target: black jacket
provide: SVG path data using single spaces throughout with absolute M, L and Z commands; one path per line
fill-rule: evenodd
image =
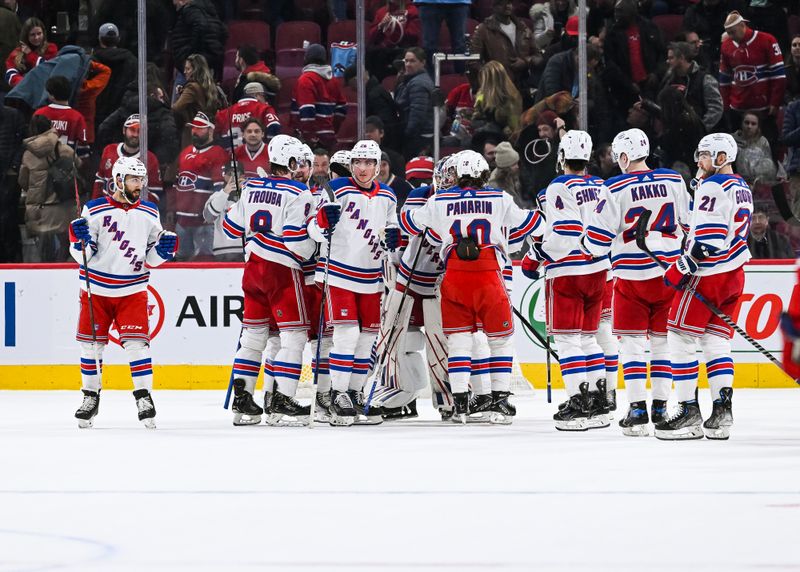
M 138 36 L 137 1 L 104 0 L 100 6 L 95 21 L 97 25 L 107 22 L 113 23 L 118 27 L 120 34 L 120 40 L 119 47 L 127 49 L 135 55 L 138 49 Z M 174 11 L 171 0 L 147 0 L 146 4 L 147 18 L 147 60 L 162 65 L 162 56 L 174 18 Z
M 5 106 L 0 106 L 0 173 L 3 177 L 10 166 L 16 168 L 19 166 L 23 151 L 23 140 L 27 135 L 27 127 L 23 115 L 15 109 Z
M 616 24 L 609 30 L 604 45 L 605 70 L 603 79 L 608 87 L 617 95 L 621 109 L 626 109 L 633 103 L 638 100 L 638 93 L 632 82 L 627 32 L 627 28 Z M 644 67 L 648 74 L 662 75 L 666 53 L 660 31 L 650 20 L 637 16 L 637 22 L 640 33 L 640 42 Z M 653 93 L 643 93 L 643 95 L 653 98 L 658 87 L 657 83 L 652 86 Z
M 148 147 L 157 157 L 160 165 L 164 166 L 174 161 L 180 150 L 180 134 L 176 127 L 173 114 L 169 106 L 154 97 L 148 96 Z M 138 84 L 134 82 L 129 85 L 124 94 L 121 106 L 110 115 L 106 119 L 99 127 L 96 135 L 98 148 L 102 149 L 108 144 L 122 141 L 122 131 L 124 122 L 129 115 L 139 112 L 138 101 Z
M 94 50 L 94 58 L 111 69 L 111 76 L 107 85 L 98 96 L 96 102 L 96 123 L 99 124 L 119 107 L 126 89 L 131 82 L 137 81 L 137 59 L 128 49 L 116 47 L 107 47 Z
M 227 30 L 219 18 L 213 4 L 207 0 L 193 0 L 178 10 L 176 21 L 171 34 L 171 44 L 175 69 L 182 72 L 186 58 L 190 55 L 195 53 L 203 55 L 207 60 L 211 69 L 221 73 L 224 54 L 224 48 L 227 37 Z
M 574 57 L 575 51 L 571 49 L 553 55 L 548 61 L 545 67 L 536 96 L 537 101 L 560 91 L 572 92 L 576 74 Z
M 392 146 L 398 146 L 400 134 L 400 121 L 397 106 L 392 96 L 381 84 L 375 77 L 370 77 L 366 86 L 366 107 L 368 116 L 374 115 L 380 117 L 384 124 L 385 130 L 385 141 Z

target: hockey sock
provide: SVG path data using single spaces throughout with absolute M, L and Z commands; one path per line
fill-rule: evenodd
M 302 369 L 302 353 L 307 337 L 307 330 L 282 330 L 280 334 L 280 348 L 273 362 L 273 371 L 277 388 L 280 393 L 289 397 L 295 397 Z
M 448 375 L 452 393 L 464 393 L 468 391 L 469 382 L 471 371 L 472 333 L 456 333 L 448 335 Z
M 650 374 L 652 389 L 652 399 L 667 401 L 671 393 L 673 377 L 669 346 L 668 345 L 666 336 L 656 335 L 651 334 L 651 353 Z
M 373 362 L 372 351 L 375 340 L 377 336 L 377 332 L 368 332 L 362 331 L 359 336 L 354 355 L 353 371 L 350 378 L 349 385 L 349 389 L 353 389 L 357 391 L 362 391 Z
M 264 363 L 263 367 L 264 373 L 264 379 L 263 388 L 265 392 L 273 392 L 275 388 L 275 380 L 273 363 L 281 347 L 280 337 L 278 332 L 270 331 L 267 340 L 266 347 L 264 353 Z M 252 394 L 253 392 L 246 379 L 246 389 Z M 255 379 L 251 382 L 255 385 Z
M 143 389 L 152 390 L 153 383 L 151 354 L 149 345 L 140 341 L 124 341 L 123 344 L 129 361 L 131 374 L 135 390 Z
M 595 333 L 589 334 L 585 333 L 581 335 L 581 346 L 586 357 L 586 378 L 589 382 L 591 392 L 596 389 L 596 382 L 600 380 L 605 380 L 605 359 L 603 351 L 597 341 Z
M 472 337 L 471 366 L 470 385 L 472 392 L 479 395 L 483 395 L 491 393 L 493 384 L 490 372 L 491 369 L 492 355 L 491 345 L 486 336 L 483 332 L 475 332 Z
M 732 387 L 734 374 L 733 361 L 731 357 L 731 344 L 730 340 L 713 334 L 706 333 L 700 339 L 700 345 L 703 351 L 711 395 L 712 399 L 719 399 L 721 389 L 725 387 Z
M 632 403 L 646 400 L 647 396 L 646 386 L 647 376 L 647 365 L 645 360 L 646 340 L 645 336 L 630 336 L 624 335 L 620 337 L 620 344 L 619 349 L 622 360 L 623 368 L 623 377 L 625 382 L 628 401 Z
M 489 365 L 489 372 L 491 379 L 491 391 L 510 391 L 513 359 L 513 340 L 512 336 L 502 336 L 504 337 L 489 338 L 488 344 L 490 349 L 491 355 Z
M 335 325 L 333 329 L 333 342 L 329 359 L 329 365 L 332 389 L 336 391 L 347 391 L 349 388 L 350 378 L 352 374 L 354 363 L 354 355 L 359 336 L 359 326 L 350 324 L 345 325 Z
M 580 384 L 586 381 L 586 358 L 581 345 L 581 336 L 578 334 L 573 334 L 567 335 L 557 334 L 553 336 L 559 357 L 559 362 L 563 379 L 568 396 L 576 395 L 579 391 Z
M 604 356 L 607 390 L 614 390 L 618 388 L 618 342 L 617 337 L 613 334 L 611 321 L 607 319 L 600 322 L 596 338 L 603 352 Z
M 94 391 L 99 391 L 101 388 L 101 379 L 103 363 L 102 360 L 102 355 L 105 348 L 105 344 L 97 344 L 97 361 L 99 361 L 101 371 L 97 373 L 97 364 L 95 358 L 95 345 L 91 343 L 80 342 L 80 365 L 82 384 L 83 389 Z
M 696 356 L 696 339 L 690 336 L 672 331 L 669 331 L 667 337 L 670 350 L 673 377 L 677 397 L 680 402 L 695 400 L 695 393 L 697 386 L 699 365 Z
M 266 327 L 253 328 L 249 327 L 245 327 L 242 331 L 240 342 L 240 347 L 236 353 L 233 365 L 233 375 L 235 379 L 241 379 L 245 381 L 245 387 L 251 394 L 255 385 L 261 365 L 261 358 L 267 343 L 268 331 Z
M 330 391 L 331 385 L 329 365 L 329 357 L 332 341 L 332 337 L 323 337 L 321 342 L 320 355 L 320 365 L 318 375 L 318 381 L 317 392 L 326 393 Z M 316 365 L 316 346 L 319 341 L 315 341 L 311 346 L 312 354 L 312 376 Z

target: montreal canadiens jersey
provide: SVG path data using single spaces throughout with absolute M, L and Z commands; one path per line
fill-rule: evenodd
M 282 177 L 248 179 L 243 185 L 240 199 L 226 214 L 222 223 L 223 230 L 229 239 L 240 240 L 243 234 L 246 236 L 245 258 L 249 258 L 250 254 L 292 268 L 301 269 L 303 261 L 313 254 L 315 244 L 309 237 L 306 227 L 306 221 L 311 212 L 315 201 L 307 186 L 303 183 Z
M 106 194 L 113 194 L 112 183 L 113 166 L 119 158 L 131 156 L 139 158 L 140 154 L 129 155 L 124 152 L 124 147 L 122 143 L 112 144 L 106 146 L 103 151 L 93 187 L 92 198 L 98 198 Z M 153 202 L 159 203 L 163 190 L 163 185 L 160 173 L 158 160 L 153 152 L 148 151 L 147 178 L 147 189 L 152 198 Z
M 267 146 L 263 141 L 260 146 L 255 152 L 251 152 L 246 145 L 241 145 L 236 149 L 235 154 L 237 161 L 244 173 L 244 178 L 263 177 L 270 173 L 270 165 Z M 260 168 L 263 172 L 258 172 Z
M 155 267 L 166 261 L 154 249 L 162 230 L 158 208 L 154 203 L 140 201 L 132 205 L 119 203 L 107 196 L 89 201 L 83 208 L 81 216 L 87 219 L 91 238 L 86 250 L 89 263 L 89 279 L 93 294 L 110 297 L 122 297 L 146 290 L 149 276 L 148 267 Z M 81 289 L 85 290 L 86 275 L 81 250 L 81 243 L 71 236 L 72 245 L 70 253 L 80 266 Z
M 405 248 L 400 258 L 397 275 L 397 283 L 405 286 L 409 286 L 409 277 L 412 277 L 410 289 L 414 292 L 423 296 L 434 296 L 439 277 L 444 273 L 445 265 L 440 255 L 441 247 L 441 238 L 434 232 L 430 230 L 424 237 L 420 235 L 408 237 L 404 235 L 403 240 Z M 425 205 L 428 199 L 433 193 L 432 187 L 424 186 L 412 190 L 402 208 L 403 212 L 420 208 Z M 414 261 L 420 248 L 422 248 L 415 268 Z M 413 278 L 411 274 L 411 268 L 414 267 Z
M 202 213 L 209 196 L 218 190 L 222 189 L 224 183 L 223 172 L 223 166 L 227 163 L 229 156 L 220 146 L 210 145 L 199 149 L 191 145 L 184 149 L 179 157 L 178 166 L 178 173 L 175 185 L 175 208 L 177 216 L 177 222 L 183 226 L 198 226 L 204 224 Z
M 362 190 L 351 177 L 333 179 L 329 184 L 333 194 L 333 200 L 341 206 L 341 217 L 332 234 L 330 244 L 329 285 L 360 293 L 374 293 L 383 291 L 382 260 L 385 254 L 379 237 L 386 227 L 397 226 L 397 199 L 392 189 L 378 182 L 373 182 L 370 191 Z M 321 253 L 316 270 L 316 282 L 322 282 L 329 249 L 327 240 L 317 225 L 315 218 L 310 217 L 308 226 L 309 232 L 316 241 L 322 243 Z M 330 199 L 323 194 L 320 201 L 320 206 L 328 203 Z
M 637 247 L 635 234 L 637 223 L 642 212 L 648 210 L 652 212 L 647 239 L 648 248 L 665 264 L 670 265 L 680 256 L 683 236 L 687 230 L 689 197 L 683 178 L 675 171 L 668 169 L 657 169 L 620 175 L 607 180 L 586 231 L 585 246 L 596 256 L 604 256 L 610 252 L 614 276 L 625 280 L 642 281 L 662 276 L 664 272 L 661 267 Z
M 695 241 L 710 246 L 713 254 L 698 263 L 699 268 L 695 275 L 704 276 L 718 274 L 739 268 L 751 258 L 747 243 L 747 239 L 753 207 L 752 193 L 743 179 L 737 175 L 717 174 L 702 181 L 696 190 L 691 213 L 689 239 L 686 245 L 686 252 L 690 252 Z
M 50 119 L 53 127 L 59 135 L 59 140 L 62 144 L 66 144 L 73 148 L 80 156 L 85 155 L 88 147 L 87 142 L 87 130 L 84 116 L 76 110 L 68 106 L 52 103 L 37 110 L 33 115 L 43 115 Z
M 425 205 L 419 208 L 402 212 L 400 222 L 402 230 L 411 235 L 422 234 L 426 227 L 442 240 L 441 256 L 446 265 L 458 239 L 467 236 L 475 240 L 481 249 L 494 248 L 500 270 L 505 268 L 509 261 L 507 249 L 509 238 L 509 228 L 522 237 L 531 234 L 542 234 L 542 218 L 538 212 L 520 209 L 509 194 L 499 189 L 487 188 L 476 189 L 455 187 L 440 191 L 428 199 Z
M 239 148 L 243 143 L 242 125 L 251 117 L 258 119 L 263 124 L 266 137 L 271 138 L 281 132 L 281 125 L 274 108 L 253 98 L 242 98 L 231 106 L 218 112 L 215 117 L 215 132 L 221 139 L 224 149 L 230 149 L 232 133 L 235 148 Z
M 542 242 L 542 249 L 552 260 L 544 263 L 545 274 L 547 278 L 575 275 L 587 275 L 609 269 L 608 256 L 592 257 L 582 252 L 579 247 L 579 241 L 586 227 L 586 223 L 597 204 L 599 195 L 604 187 L 602 179 L 593 176 L 575 175 L 562 175 L 555 178 L 546 189 L 544 200 L 545 218 L 547 223 Z

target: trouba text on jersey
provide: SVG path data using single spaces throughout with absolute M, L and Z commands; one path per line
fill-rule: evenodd
M 268 190 L 255 190 L 251 189 L 248 195 L 248 203 L 258 203 L 270 205 L 281 206 L 282 202 L 282 196 L 279 192 Z
M 113 234 L 112 241 L 120 241 L 119 250 L 125 252 L 123 256 L 131 259 L 129 263 L 133 268 L 133 270 L 137 272 L 142 270 L 145 261 L 135 254 L 136 248 L 130 245 L 130 240 L 125 239 L 125 231 L 117 229 L 117 221 L 112 222 L 112 216 L 104 216 L 103 221 L 102 228 L 107 228 L 107 232 Z

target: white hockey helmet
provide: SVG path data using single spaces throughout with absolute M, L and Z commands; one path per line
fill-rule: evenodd
M 641 130 L 637 128 L 632 128 L 617 134 L 612 143 L 612 157 L 618 165 L 622 154 L 626 155 L 629 164 L 634 161 L 646 158 L 650 152 L 648 136 Z
M 302 143 L 294 137 L 282 134 L 279 134 L 272 138 L 268 145 L 268 152 L 270 163 L 276 165 L 287 168 L 291 173 L 295 170 L 300 160 L 302 160 Z M 294 159 L 294 164 L 291 163 Z
M 443 184 L 444 172 L 446 164 L 450 160 L 451 155 L 447 155 L 439 159 L 440 160 L 434 165 L 433 176 L 433 181 L 432 181 L 434 189 L 437 190 L 443 188 Z
M 357 142 L 350 152 L 350 163 L 358 159 L 371 159 L 376 161 L 376 165 L 379 165 L 381 160 L 381 149 L 377 142 L 370 140 L 362 140 Z
M 735 161 L 737 157 L 738 147 L 733 137 L 727 133 L 713 133 L 703 137 L 698 144 L 694 154 L 694 160 L 697 162 L 701 153 L 709 153 L 711 157 L 714 168 L 718 169 Z M 726 159 L 724 163 L 719 165 L 715 162 L 719 153 L 725 153 Z
M 483 177 L 489 170 L 489 165 L 483 156 L 475 151 L 470 150 L 466 150 L 457 154 L 454 159 L 455 173 L 457 178 L 468 177 L 479 179 Z
M 350 163 L 351 159 L 350 152 L 349 150 L 338 150 L 330 158 L 329 163 L 331 172 L 338 176 L 349 176 L 351 167 Z
M 112 176 L 115 188 L 124 191 L 124 180 L 127 175 L 142 177 L 144 181 L 143 185 L 147 185 L 147 169 L 140 159 L 136 157 L 128 157 L 124 156 L 117 159 L 112 168 Z M 117 180 L 121 176 L 121 182 Z
M 558 152 L 558 166 L 563 171 L 566 160 L 578 160 L 589 161 L 591 156 L 592 148 L 592 140 L 590 136 L 587 132 L 579 130 L 569 130 L 560 141 Z
M 305 161 L 310 167 L 313 163 L 314 155 L 312 149 L 308 145 L 304 143 L 300 143 L 302 161 Z

